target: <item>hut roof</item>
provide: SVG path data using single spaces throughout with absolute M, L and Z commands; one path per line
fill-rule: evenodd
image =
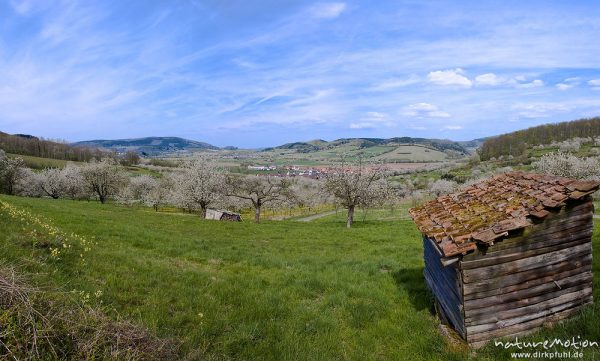
M 584 181 L 548 175 L 520 172 L 508 172 L 488 179 L 451 194 L 439 197 L 420 206 L 408 210 L 420 231 L 435 242 L 445 257 L 450 257 L 468 252 L 477 248 L 477 243 L 492 244 L 494 240 L 507 235 L 509 231 L 525 228 L 531 224 L 531 218 L 543 218 L 550 214 L 548 210 L 562 207 L 570 200 L 578 200 L 598 190 L 600 186 L 599 181 Z

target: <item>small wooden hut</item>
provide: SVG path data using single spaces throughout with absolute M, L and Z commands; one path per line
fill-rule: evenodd
M 473 347 L 478 347 L 495 338 L 519 336 L 574 314 L 583 306 L 592 303 L 592 252 L 593 206 L 591 195 L 599 189 L 600 181 L 583 181 L 535 173 L 511 172 L 496 176 L 452 194 L 440 197 L 410 210 L 410 214 L 423 235 L 425 268 L 424 273 L 426 283 L 435 297 L 436 307 L 441 318 L 446 321 Z
M 211 209 L 207 209 L 206 212 L 205 219 L 213 220 L 232 221 L 242 221 L 241 215 L 239 213 L 235 213 L 230 211 L 222 210 Z

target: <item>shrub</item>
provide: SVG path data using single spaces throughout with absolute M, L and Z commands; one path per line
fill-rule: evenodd
M 570 154 L 560 151 L 559 152 L 547 154 L 541 157 L 539 161 L 533 163 L 533 168 L 539 172 L 549 174 L 566 177 L 580 179 L 600 178 L 600 164 L 597 158 L 580 158 Z

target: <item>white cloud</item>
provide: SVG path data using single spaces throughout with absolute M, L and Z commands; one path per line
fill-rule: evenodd
M 428 81 L 434 84 L 441 85 L 455 85 L 467 87 L 472 87 L 472 82 L 468 78 L 462 75 L 464 72 L 462 69 L 458 68 L 454 70 L 441 70 L 430 72 L 427 77 Z
M 437 106 L 429 103 L 422 102 L 409 105 L 403 108 L 402 115 L 410 117 L 427 118 L 425 117 L 434 118 L 447 118 L 451 116 L 450 114 L 444 111 L 439 110 Z
M 544 86 L 544 82 L 543 81 L 539 79 L 536 79 L 529 83 L 517 83 L 515 86 L 518 88 L 531 88 L 542 87 Z
M 451 116 L 449 113 L 442 111 L 432 111 L 428 113 L 429 117 L 440 118 L 447 118 Z
M 342 2 L 335 2 L 331 3 L 324 3 L 318 4 L 312 7 L 311 10 L 312 15 L 317 18 L 327 19 L 331 19 L 336 18 L 343 13 L 346 8 L 346 4 Z
M 556 84 L 556 87 L 560 90 L 566 90 L 574 87 L 580 84 L 580 80 L 582 80 L 578 77 L 570 77 L 572 78 L 567 78 L 561 83 Z
M 556 88 L 558 88 L 560 90 L 567 90 L 575 86 L 573 85 L 575 84 L 560 83 L 558 84 L 556 84 Z
M 22 15 L 29 13 L 32 9 L 34 5 L 34 1 L 30 0 L 11 0 L 10 3 L 14 10 L 18 13 Z
M 498 85 L 504 82 L 504 80 L 493 73 L 488 73 L 477 76 L 475 79 L 476 84 L 481 85 L 488 85 L 493 86 Z
M 364 129 L 375 128 L 384 126 L 389 127 L 396 125 L 395 123 L 387 113 L 384 113 L 372 111 L 366 113 L 358 122 L 354 122 L 350 124 L 350 129 Z
M 447 125 L 443 127 L 443 130 L 462 130 L 463 128 L 463 126 L 457 125 Z
M 537 118 L 542 118 L 551 116 L 555 114 L 569 111 L 573 110 L 576 106 L 562 103 L 523 103 L 521 104 L 517 104 L 512 107 L 512 109 L 517 110 L 519 117 L 524 118 L 528 118 L 532 119 Z
M 588 84 L 591 86 L 600 86 L 600 79 L 595 79 L 588 81 Z
M 388 79 L 370 88 L 370 90 L 377 91 L 381 91 L 399 88 L 418 83 L 420 79 L 417 75 L 412 75 L 407 78 L 394 78 Z

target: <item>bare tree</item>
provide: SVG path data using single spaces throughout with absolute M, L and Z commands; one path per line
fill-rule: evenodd
M 140 163 L 140 157 L 137 152 L 136 152 L 132 150 L 129 150 L 123 155 L 122 160 L 122 164 L 127 166 L 136 165 Z
M 84 181 L 91 192 L 97 196 L 101 203 L 105 203 L 108 198 L 118 193 L 120 186 L 125 183 L 126 179 L 121 167 L 112 159 L 106 158 L 100 161 L 93 161 L 81 167 L 81 174 Z
M 292 182 L 289 178 L 266 176 L 267 177 L 253 176 L 249 176 L 243 177 L 230 175 L 226 179 L 226 186 L 225 195 L 235 197 L 244 200 L 249 201 L 254 209 L 255 215 L 254 219 L 256 224 L 260 222 L 261 212 L 262 207 L 270 203 L 289 200 L 295 196 L 291 188 Z
M 356 207 L 369 204 L 375 198 L 380 198 L 379 189 L 377 181 L 383 177 L 383 169 L 377 166 L 367 167 L 363 163 L 361 158 L 356 166 L 348 166 L 343 159 L 339 166 L 328 170 L 325 175 L 324 190 L 336 198 L 340 205 L 348 210 L 347 217 L 347 228 L 351 228 L 354 220 L 354 215 Z
M 187 162 L 183 164 L 182 172 L 176 174 L 172 177 L 173 183 L 174 196 L 178 200 L 176 203 L 183 204 L 193 208 L 201 210 L 201 216 L 205 218 L 207 208 L 221 197 L 221 192 L 225 182 L 225 178 L 222 169 L 213 162 L 203 158 L 199 158 Z

